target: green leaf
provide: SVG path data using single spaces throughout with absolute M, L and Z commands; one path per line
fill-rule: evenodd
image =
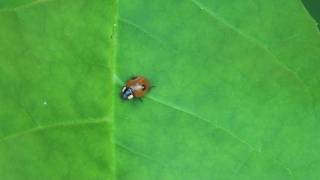
M 115 106 L 116 118 L 116 145 L 117 175 L 118 179 L 170 179 L 175 180 L 202 179 L 317 179 L 320 175 L 319 153 L 320 147 L 319 135 L 320 85 L 320 37 L 316 24 L 304 9 L 303 4 L 297 1 L 277 0 L 261 1 L 227 0 L 141 1 L 121 0 L 119 4 L 119 30 L 117 64 L 116 72 L 121 79 L 125 80 L 133 74 L 141 74 L 150 78 L 155 87 L 142 103 L 117 102 Z
M 10 180 L 31 179 L 135 179 L 140 180 L 235 179 L 317 179 L 320 175 L 319 153 L 320 147 L 319 135 L 320 89 L 320 36 L 315 22 L 299 1 L 276 0 L 264 1 L 234 0 L 132 1 L 98 0 L 94 1 L 84 0 L 6 0 L 0 2 L 0 172 L 1 179 Z M 150 79 L 154 87 L 143 101 L 120 101 L 119 93 L 124 81 L 134 75 L 143 75 Z
M 5 180 L 38 179 L 110 179 L 113 175 L 113 145 L 111 141 L 112 111 L 111 100 L 113 95 L 112 80 L 113 69 L 111 63 L 113 59 L 114 40 L 110 38 L 113 32 L 114 16 L 116 7 L 114 2 L 99 0 L 92 2 L 88 0 L 73 0 L 13 1 L 0 2 L 0 88 L 0 155 L 0 177 Z
M 309 12 L 312 17 L 316 20 L 318 24 L 318 28 L 320 29 L 320 10 L 319 12 L 320 6 L 320 1 L 314 0 L 303 0 L 303 2 L 306 8 Z

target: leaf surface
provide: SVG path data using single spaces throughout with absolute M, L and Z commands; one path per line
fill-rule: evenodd
M 117 175 L 118 179 L 290 179 L 310 179 L 319 177 L 319 132 L 319 74 L 320 40 L 316 24 L 298 1 L 277 0 L 267 1 L 220 0 L 148 1 L 130 1 L 124 0 L 119 2 L 119 28 L 117 68 L 116 72 L 122 80 L 133 74 L 142 74 L 150 78 L 155 86 L 143 103 L 127 103 L 119 102 L 115 107 L 116 115 Z
M 304 8 L 300 1 L 275 0 L 266 1 L 234 0 L 211 0 L 155 1 L 135 0 L 110 1 L 68 0 L 21 0 L 9 1 L 0 1 L 0 88 L 0 177 L 7 180 L 30 179 L 119 179 L 155 180 L 200 179 L 317 179 L 319 175 L 319 152 L 320 78 L 320 38 L 316 23 Z M 143 75 L 150 79 L 154 87 L 142 102 L 136 101 L 129 102 L 121 101 L 119 94 L 123 82 L 134 75 Z
M 92 1 L 59 0 L 25 1 L 1 1 L 0 6 L 0 96 L 0 175 L 1 179 L 9 180 L 28 179 L 32 180 L 41 179 L 110 179 L 113 175 L 113 144 L 111 143 L 112 107 L 110 102 L 112 98 L 112 77 L 113 69 L 111 64 L 113 57 L 113 41 L 110 37 L 113 31 L 115 5 L 113 1 Z

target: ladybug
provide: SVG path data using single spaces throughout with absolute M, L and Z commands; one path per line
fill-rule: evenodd
M 150 89 L 150 84 L 148 80 L 145 77 L 141 76 L 137 76 L 133 77 L 127 81 L 125 86 L 122 89 L 121 97 L 125 100 L 130 100 L 134 98 L 140 98 L 144 96 Z

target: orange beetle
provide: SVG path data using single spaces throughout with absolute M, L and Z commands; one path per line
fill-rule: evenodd
M 144 96 L 150 89 L 150 84 L 148 80 L 142 76 L 135 76 L 127 81 L 125 86 L 122 89 L 121 97 L 125 100 L 129 100 L 135 98 L 140 98 Z

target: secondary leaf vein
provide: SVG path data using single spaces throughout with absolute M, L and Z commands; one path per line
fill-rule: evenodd
M 238 28 L 233 25 L 223 18 L 213 11 L 212 11 L 204 5 L 197 0 L 190 0 L 192 3 L 205 12 L 211 17 L 216 20 L 217 20 L 223 24 L 227 27 L 246 39 L 255 44 L 263 50 L 272 57 L 273 61 L 277 64 L 282 68 L 292 75 L 303 87 L 311 99 L 313 107 L 312 110 L 314 117 L 316 119 L 315 106 L 313 94 L 309 87 L 303 80 L 299 75 L 298 73 L 293 70 L 280 60 L 266 45 L 256 38 L 252 36 L 245 33 Z
M 249 149 L 261 152 L 261 150 L 253 147 L 253 145 L 252 145 L 243 139 L 234 134 L 232 131 L 226 129 L 207 119 L 202 117 L 191 111 L 177 105 L 155 98 L 151 96 L 148 96 L 148 98 L 158 103 L 174 109 L 178 111 L 186 114 L 200 120 L 205 122 L 212 126 L 216 129 L 220 129 L 233 138 L 237 140 L 241 143 L 249 147 Z
M 121 148 L 125 150 L 130 153 L 139 157 L 141 157 L 149 161 L 155 162 L 159 164 L 163 165 L 165 164 L 155 159 L 144 153 L 139 152 L 135 150 L 134 150 L 128 146 L 123 144 L 124 143 L 118 142 L 113 143 L 120 148 Z
M 78 122 L 63 123 L 59 123 L 43 126 L 39 126 L 32 128 L 30 128 L 26 130 L 16 133 L 3 137 L 0 139 L 0 143 L 20 137 L 27 136 L 25 135 L 31 134 L 37 132 L 46 130 L 51 129 L 64 127 L 77 126 L 88 124 L 93 124 L 108 123 L 109 121 L 104 119 L 102 120 L 97 120 Z

